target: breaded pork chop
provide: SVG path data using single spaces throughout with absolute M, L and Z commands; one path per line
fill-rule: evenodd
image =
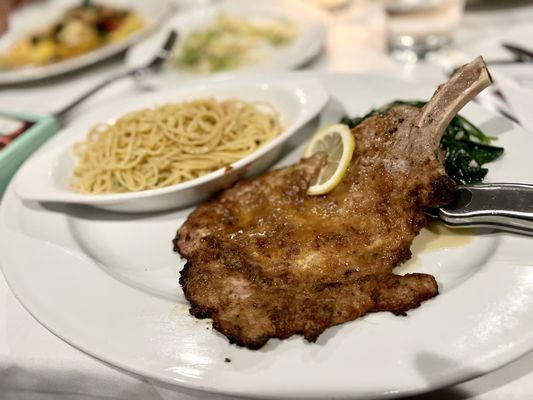
M 353 320 L 369 312 L 382 311 L 402 314 L 439 293 L 434 277 L 424 274 L 395 275 L 391 270 L 411 257 L 410 247 L 414 238 L 426 223 L 425 208 L 450 202 L 455 185 L 445 172 L 439 144 L 445 128 L 456 113 L 466 102 L 491 82 L 482 59 L 478 58 L 460 69 L 447 83 L 441 86 L 423 109 L 409 106 L 399 106 L 365 120 L 352 131 L 356 142 L 356 149 L 350 165 L 340 184 L 327 195 L 310 196 L 306 193 L 324 162 L 324 155 L 318 154 L 293 165 L 238 183 L 196 209 L 181 228 L 175 241 L 176 248 L 187 261 L 180 280 L 192 314 L 199 318 L 212 318 L 214 327 L 234 343 L 253 349 L 261 348 L 270 338 L 284 338 L 301 333 L 308 341 L 314 341 L 328 327 Z

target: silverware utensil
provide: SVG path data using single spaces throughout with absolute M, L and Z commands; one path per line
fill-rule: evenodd
M 502 47 L 503 47 L 510 52 L 515 56 L 518 62 L 533 62 L 533 51 L 528 50 L 520 46 L 508 43 L 502 43 Z
M 491 99 L 492 96 L 498 96 L 502 102 L 506 105 L 509 110 L 510 108 L 506 100 L 503 96 L 500 91 L 495 91 L 488 93 L 481 93 L 473 99 L 474 102 L 485 108 L 503 116 L 520 125 L 518 118 L 509 111 L 507 111 L 495 101 L 497 99 Z
M 533 51 L 528 50 L 520 46 L 504 42 L 500 45 L 512 54 L 514 58 L 510 59 L 505 58 L 499 59 L 486 59 L 486 65 L 501 65 L 523 63 L 533 63 Z
M 141 80 L 147 76 L 159 72 L 170 56 L 178 36 L 177 32 L 172 30 L 167 37 L 164 43 L 155 57 L 149 62 L 146 65 L 135 68 L 122 71 L 104 80 L 79 96 L 61 109 L 56 111 L 53 115 L 61 126 L 69 112 L 89 97 L 108 85 L 120 79 L 128 77 L 132 77 L 137 80 Z
M 451 228 L 460 228 L 483 227 L 529 235 L 533 235 L 533 185 L 529 184 L 507 183 L 490 183 L 486 184 L 464 185 L 458 187 L 455 201 L 448 205 L 427 211 L 430 216 L 438 218 Z

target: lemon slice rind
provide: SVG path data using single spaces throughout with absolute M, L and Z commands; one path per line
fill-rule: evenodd
M 338 149 L 331 148 L 327 150 L 328 156 L 327 163 L 320 171 L 317 183 L 308 188 L 307 194 L 312 195 L 320 195 L 328 193 L 336 187 L 341 181 L 351 161 L 355 147 L 355 141 L 348 127 L 342 124 L 337 124 L 325 127 L 316 132 L 312 138 L 304 153 L 304 157 L 309 157 L 319 151 L 323 151 L 327 147 L 326 140 L 336 137 L 341 139 L 342 151 L 340 158 L 337 160 L 331 160 L 332 153 L 335 152 L 338 159 Z M 333 174 L 325 180 L 321 175 L 325 174 L 326 168 L 330 168 L 333 164 L 337 164 L 336 168 Z

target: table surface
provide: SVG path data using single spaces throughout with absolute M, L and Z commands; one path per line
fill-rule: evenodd
M 73 348 L 50 333 L 30 316 L 9 290 L 4 279 L 0 274 L 0 399 L 122 399 L 135 400 L 178 399 L 182 400 L 223 398 L 155 383 L 105 364 Z M 383 70 L 392 75 L 408 77 L 416 76 L 417 80 L 434 86 L 445 78 L 441 67 L 432 64 L 400 65 L 388 58 L 385 51 L 385 22 L 380 2 L 359 0 L 352 2 L 348 9 L 328 15 L 327 20 L 329 27 L 326 50 L 306 68 L 319 71 L 360 73 Z M 27 110 L 34 113 L 45 113 L 53 111 L 101 78 L 121 68 L 123 59 L 119 57 L 97 66 L 65 77 L 52 79 L 45 82 L 0 89 L 0 110 Z M 498 56 L 498 44 L 502 38 L 514 34 L 533 33 L 533 3 L 514 8 L 469 11 L 466 15 L 456 41 L 455 50 L 448 55 L 448 60 L 467 54 L 489 51 Z M 502 400 L 533 398 L 533 352 L 496 371 L 471 381 L 447 389 L 411 398 L 419 400 L 460 399 Z M 76 118 L 93 105 L 114 97 L 136 94 L 140 88 L 131 81 L 123 81 L 115 84 L 89 100 L 72 113 L 71 118 Z

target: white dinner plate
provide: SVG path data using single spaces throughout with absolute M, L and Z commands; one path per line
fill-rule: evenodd
M 152 0 L 148 1 L 136 0 L 96 0 L 97 3 L 136 10 L 146 20 L 146 26 L 142 29 L 121 41 L 104 46 L 74 58 L 43 66 L 27 67 L 9 70 L 0 69 L 0 84 L 11 84 L 39 80 L 66 73 L 97 63 L 120 53 L 158 27 L 173 9 L 172 0 Z M 10 17 L 8 32 L 0 38 L 0 53 L 4 52 L 18 39 L 55 22 L 59 19 L 65 10 L 73 6 L 80 4 L 81 0 L 46 0 L 29 4 L 12 13 Z
M 86 204 L 113 211 L 132 212 L 161 211 L 198 203 L 222 188 L 231 184 L 245 175 L 257 174 L 270 166 L 278 158 L 286 143 L 305 124 L 320 112 L 328 100 L 327 92 L 317 80 L 308 78 L 296 79 L 289 74 L 271 80 L 251 73 L 249 76 L 225 76 L 177 85 L 173 88 L 159 89 L 146 94 L 106 103 L 92 109 L 81 118 L 59 133 L 63 141 L 53 149 L 31 159 L 24 164 L 16 178 L 15 189 L 18 195 L 25 200 Z M 103 194 L 96 195 L 76 192 L 69 187 L 74 183 L 73 171 L 77 161 L 73 151 L 74 143 L 84 140 L 91 127 L 106 122 L 110 123 L 129 112 L 164 104 L 212 97 L 220 100 L 235 98 L 253 102 L 267 102 L 278 112 L 283 129 L 278 136 L 246 156 L 226 167 L 194 179 L 166 187 L 136 192 Z
M 253 62 L 240 68 L 240 71 L 288 70 L 297 68 L 309 61 L 321 51 L 324 45 L 326 36 L 326 27 L 323 21 L 325 17 L 317 8 L 298 0 L 276 0 L 255 2 L 247 0 L 224 0 L 209 7 L 178 13 L 166 23 L 160 31 L 132 47 L 128 52 L 126 58 L 126 63 L 131 67 L 142 65 L 154 57 L 164 41 L 170 30 L 176 30 L 179 34 L 180 40 L 184 40 L 191 31 L 211 26 L 216 20 L 217 15 L 223 12 L 228 14 L 241 16 L 252 21 L 262 21 L 266 18 L 284 22 L 294 23 L 298 30 L 296 38 L 289 44 L 277 47 L 265 46 L 259 49 L 255 49 Z M 206 75 L 174 66 L 170 60 L 166 68 L 168 72 L 177 74 L 184 78 Z
M 47 328 L 77 348 L 118 367 L 161 381 L 184 387 L 213 392 L 254 397 L 283 398 L 384 398 L 416 393 L 449 385 L 486 373 L 533 349 L 533 274 L 531 238 L 480 230 L 471 236 L 422 234 L 414 241 L 412 261 L 402 267 L 401 271 L 430 273 L 436 277 L 441 293 L 404 317 L 379 312 L 329 329 L 312 345 L 299 336 L 282 341 L 272 339 L 260 351 L 252 351 L 229 344 L 225 337 L 211 329 L 209 320 L 197 320 L 189 315 L 188 306 L 178 285 L 178 273 L 184 263 L 172 249 L 171 241 L 191 209 L 162 213 L 129 215 L 106 212 L 83 206 L 67 205 L 48 206 L 36 203 L 23 204 L 15 194 L 11 184 L 0 207 L 0 262 L 10 287 L 25 307 Z M 351 115 L 361 115 L 371 108 L 398 98 L 428 98 L 434 89 L 378 75 L 325 75 L 320 78 L 330 94 L 343 104 Z M 489 165 L 488 181 L 533 182 L 533 171 L 528 167 L 533 137 L 521 128 L 474 105 L 469 105 L 461 112 L 489 134 L 498 137 L 497 144 L 505 147 L 504 157 Z M 66 138 L 59 135 L 47 143 L 43 152 L 63 144 Z M 287 163 L 298 160 L 304 143 L 281 161 Z

